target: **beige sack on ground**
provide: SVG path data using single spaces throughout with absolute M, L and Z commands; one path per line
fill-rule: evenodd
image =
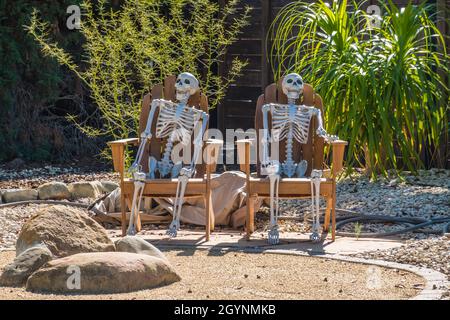
M 225 225 L 237 228 L 244 225 L 246 213 L 245 196 L 245 174 L 238 171 L 228 171 L 219 175 L 213 176 L 211 183 L 213 208 L 215 220 L 215 225 Z M 194 198 L 192 199 L 186 199 L 183 206 L 181 214 L 181 222 L 199 225 L 205 225 L 205 206 L 203 198 Z M 95 207 L 105 212 L 120 212 L 120 190 L 117 189 Z M 173 212 L 173 199 L 167 198 L 153 198 L 159 205 L 159 209 L 152 210 L 152 214 L 165 214 Z M 256 201 L 255 210 L 261 205 L 261 201 Z M 141 204 L 141 210 L 145 210 L 145 199 Z

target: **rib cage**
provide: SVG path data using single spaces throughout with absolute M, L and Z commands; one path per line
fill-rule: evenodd
M 177 114 L 177 104 L 170 101 L 161 100 L 161 104 L 156 126 L 156 138 L 163 138 L 170 137 L 173 142 L 179 141 L 185 145 L 189 143 L 192 134 L 196 123 L 199 119 L 202 112 L 186 105 L 180 114 Z
M 313 107 L 302 106 L 298 106 L 294 115 L 290 115 L 288 105 L 270 104 L 270 110 L 272 117 L 272 137 L 274 141 L 279 141 L 285 139 L 289 132 L 290 127 L 292 126 L 292 132 L 293 136 L 299 143 L 306 144 L 308 140 L 309 128 L 312 116 L 317 113 L 317 109 Z

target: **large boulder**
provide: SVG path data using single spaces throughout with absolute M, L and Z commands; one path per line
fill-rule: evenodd
M 26 285 L 26 289 L 30 291 L 35 291 L 57 293 L 110 293 L 129 292 L 133 291 L 153 288 L 158 286 L 170 284 L 180 280 L 180 277 L 167 262 L 161 259 L 147 255 L 121 252 L 98 252 L 96 253 L 82 253 L 51 261 L 45 266 L 34 273 L 29 278 Z
M 98 198 L 103 192 L 103 188 L 102 184 L 98 181 L 92 181 L 90 182 L 76 182 L 69 184 L 68 188 L 71 194 L 71 198 L 73 199 L 86 198 Z
M 107 235 L 106 230 L 90 217 L 81 209 L 60 205 L 47 207 L 39 211 L 28 220 L 23 226 L 16 243 L 16 254 L 18 255 L 30 247 L 40 244 L 45 244 L 52 253 L 57 257 L 61 257 L 83 252 L 111 251 L 115 251 L 114 245 Z
M 38 194 L 37 190 L 33 189 L 11 189 L 3 191 L 3 198 L 6 203 L 16 202 L 23 201 L 35 200 L 38 198 Z
M 121 252 L 128 252 L 132 253 L 145 254 L 151 256 L 157 257 L 167 261 L 167 259 L 161 251 L 151 244 L 143 239 L 139 237 L 135 236 L 125 236 L 115 242 L 116 251 Z
M 31 274 L 37 270 L 46 263 L 52 259 L 52 254 L 47 247 L 43 246 L 36 246 L 30 248 L 26 250 L 15 258 L 13 262 L 5 267 L 0 277 L 0 286 L 24 286 L 28 278 Z
M 52 199 L 55 200 L 69 199 L 71 195 L 67 185 L 61 182 L 49 182 L 42 185 L 37 189 L 38 193 L 39 199 L 44 200 Z

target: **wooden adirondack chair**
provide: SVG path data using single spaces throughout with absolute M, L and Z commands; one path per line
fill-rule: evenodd
M 196 176 L 190 179 L 187 185 L 184 198 L 202 197 L 205 202 L 206 213 L 205 218 L 206 240 L 209 240 L 210 233 L 214 228 L 214 216 L 212 212 L 210 179 L 211 181 L 211 172 L 215 171 L 218 155 L 218 149 L 222 145 L 222 141 L 218 140 L 208 140 L 203 147 L 203 154 L 206 154 L 206 160 L 196 166 Z M 133 180 L 126 176 L 126 169 L 124 165 L 124 156 L 125 148 L 129 145 L 137 146 L 140 142 L 140 138 L 130 138 L 110 142 L 108 143 L 112 150 L 112 156 L 115 171 L 120 173 L 121 199 L 121 213 L 122 235 L 126 235 L 127 221 L 127 207 L 130 208 L 134 190 L 134 185 Z M 164 81 L 164 85 L 160 84 L 156 85 L 152 88 L 150 93 L 145 96 L 142 103 L 142 109 L 139 124 L 139 137 L 141 132 L 145 130 L 150 110 L 152 99 L 161 99 L 175 101 L 175 88 L 176 76 L 169 76 Z M 147 179 L 144 186 L 143 197 L 175 197 L 178 179 Z M 148 158 L 152 156 L 159 160 L 162 158 L 162 154 L 165 147 L 166 139 L 162 139 L 156 138 L 156 122 L 159 112 L 157 111 L 154 116 L 151 132 L 152 132 L 152 137 L 145 150 L 141 165 L 144 172 L 148 173 Z M 208 113 L 208 104 L 207 97 L 203 94 L 199 92 L 190 97 L 188 104 L 195 106 Z M 140 212 L 136 221 L 136 226 L 138 233 L 141 229 Z M 161 216 L 154 216 L 154 222 L 161 222 Z M 169 218 L 166 222 L 170 222 Z
M 325 141 L 315 133 L 317 127 L 315 117 L 313 117 L 310 127 L 308 143 L 302 145 L 296 141 L 293 148 L 294 160 L 297 164 L 302 159 L 308 160 L 308 168 L 306 172 L 307 178 L 313 169 L 325 170 L 320 188 L 320 195 L 326 199 L 325 221 L 323 226 L 324 232 L 329 232 L 330 217 L 331 215 L 332 233 L 332 240 L 335 241 L 335 230 L 336 220 L 335 216 L 336 198 L 336 177 L 343 167 L 343 159 L 345 147 L 348 143 L 346 141 L 338 140 L 330 143 L 332 148 L 332 166 L 329 170 L 324 162 L 324 153 Z M 262 177 L 260 173 L 261 165 L 257 156 L 257 172 L 250 173 L 250 148 L 253 140 L 244 139 L 237 141 L 239 159 L 245 159 L 240 164 L 241 171 L 246 173 L 247 181 L 246 186 L 247 202 L 246 232 L 248 240 L 254 231 L 254 203 L 258 197 L 270 197 L 270 185 L 267 177 Z M 268 103 L 274 103 L 287 104 L 287 97 L 281 89 L 282 78 L 277 84 L 274 83 L 266 87 L 264 94 L 260 95 L 257 104 L 255 118 L 255 128 L 257 132 L 257 141 L 262 141 L 258 131 L 263 128 L 263 119 L 262 106 Z M 311 191 L 310 180 L 306 178 L 281 178 L 279 185 L 279 198 L 311 198 Z M 309 84 L 305 84 L 301 104 L 318 108 L 323 112 L 322 100 Z M 285 140 L 279 142 L 279 159 L 282 163 L 285 159 Z M 269 113 L 269 124 L 271 124 L 271 118 Z

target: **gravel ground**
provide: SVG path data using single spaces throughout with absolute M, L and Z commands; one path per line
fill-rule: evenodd
M 437 238 L 434 238 L 422 240 L 408 240 L 404 245 L 400 247 L 382 251 L 380 250 L 356 254 L 354 256 L 362 258 L 383 260 L 410 264 L 433 269 L 441 272 L 447 275 L 450 281 L 450 242 L 448 238 L 444 237 Z
M 55 181 L 67 183 L 82 181 L 89 181 L 102 180 L 119 182 L 119 175 L 103 168 L 99 169 L 94 167 L 69 167 L 49 166 L 51 165 L 40 168 L 31 168 L 19 170 L 0 168 L 0 189 L 29 188 L 36 188 L 42 184 L 48 182 Z
M 181 281 L 164 287 L 123 294 L 93 295 L 54 295 L 30 293 L 21 288 L 12 288 L 0 287 L 0 299 L 103 299 L 237 299 L 241 300 L 248 299 L 366 299 L 375 300 L 406 299 L 416 296 L 424 286 L 424 279 L 414 274 L 398 270 L 309 257 L 268 254 L 249 254 L 232 252 L 208 251 L 188 249 L 164 252 L 182 278 Z M 2 252 L 0 256 L 0 268 L 14 259 L 14 252 Z

